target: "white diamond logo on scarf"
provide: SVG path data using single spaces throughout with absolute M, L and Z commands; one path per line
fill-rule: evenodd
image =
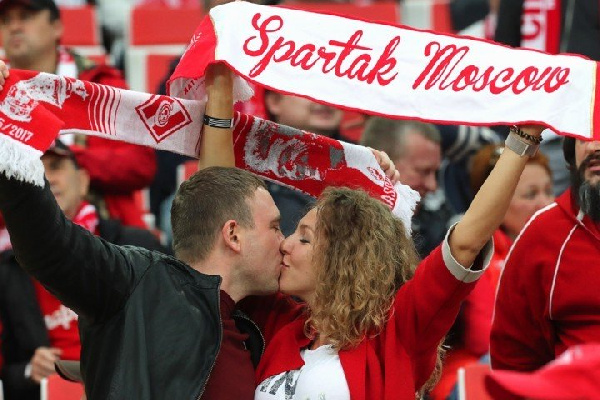
M 162 96 L 153 96 L 147 101 L 135 109 L 145 126 L 157 143 L 159 143 L 163 140 L 192 122 L 191 118 L 187 110 L 179 100 Z

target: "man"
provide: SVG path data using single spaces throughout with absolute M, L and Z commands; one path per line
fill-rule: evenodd
M 121 88 L 127 88 L 127 84 L 116 69 L 103 65 L 98 65 L 59 44 L 63 29 L 60 19 L 60 12 L 53 0 L 0 0 L 0 32 L 6 57 L 11 68 L 46 72 L 66 76 Z M 89 172 L 91 180 L 91 193 L 98 198 L 96 202 L 102 217 L 119 219 L 123 224 L 145 228 L 141 207 L 135 201 L 134 192 L 148 186 L 152 181 L 155 171 L 155 156 L 151 149 L 120 142 L 112 141 L 95 137 L 77 135 L 66 140 L 67 145 L 75 143 L 79 146 L 73 148 L 78 164 Z
M 493 368 L 527 371 L 536 370 L 557 357 L 572 345 L 600 341 L 600 276 L 598 269 L 600 250 L 600 141 L 587 142 L 565 137 L 563 149 L 570 173 L 571 187 L 554 202 L 534 215 L 514 242 L 499 283 L 491 335 L 491 356 Z
M 434 125 L 415 121 L 402 121 L 373 117 L 367 123 L 362 139 L 362 144 L 369 147 L 386 152 L 395 164 L 400 176 L 400 181 L 417 191 L 421 196 L 421 202 L 414 215 L 412 229 L 417 249 L 421 257 L 427 256 L 444 238 L 452 213 L 445 203 L 436 199 L 429 201 L 427 197 L 437 191 L 437 175 L 441 162 L 441 139 L 439 131 Z
M 267 90 L 265 94 L 265 108 L 269 119 L 279 124 L 284 125 L 340 140 L 339 131 L 342 118 L 342 111 L 333 107 L 320 104 L 299 96 L 287 95 Z M 293 233 L 298 222 L 314 201 L 312 197 L 274 183 L 268 183 L 268 188 L 282 215 L 281 228 L 283 233 L 287 236 Z
M 23 268 L 77 314 L 81 340 L 81 371 L 88 399 L 210 399 L 231 400 L 254 398 L 254 366 L 258 362 L 264 347 L 263 337 L 255 324 L 235 310 L 236 302 L 251 294 L 268 294 L 277 292 L 282 259 L 279 249 L 283 236 L 279 229 L 279 212 L 261 180 L 247 172 L 231 168 L 212 167 L 199 172 L 179 187 L 173 204 L 172 217 L 175 258 L 136 247 L 113 245 L 89 234 L 66 218 L 58 206 L 47 182 L 43 187 L 10 178 L 14 162 L 0 157 L 0 200 L 0 211 L 4 216 L 16 257 Z M 231 130 L 212 126 L 210 121 L 233 117 L 232 76 L 224 65 L 216 64 L 208 68 L 206 78 L 208 120 L 200 147 L 202 165 L 234 164 Z M 20 152 L 21 146 L 16 146 L 5 136 L 3 143 L 10 151 Z M 41 140 L 46 141 L 48 133 L 42 129 L 32 133 Z M 30 167 L 38 179 L 41 166 L 34 161 Z M 8 74 L 0 62 L 0 85 Z M 230 150 L 228 154 L 219 154 L 211 149 L 224 147 Z
M 0 378 L 3 382 L 7 400 L 16 399 L 24 400 L 40 398 L 40 381 L 54 372 L 54 362 L 59 359 L 79 360 L 80 346 L 79 334 L 77 330 L 77 315 L 53 296 L 38 283 L 32 280 L 18 264 L 14 253 L 10 250 L 0 253 L 0 323 L 3 327 L 1 353 L 5 364 L 0 370 Z M 46 152 L 42 159 L 50 188 L 59 206 L 69 220 L 111 243 L 122 245 L 134 245 L 153 250 L 163 250 L 158 240 L 148 231 L 132 227 L 125 227 L 115 220 L 107 220 L 100 217 L 94 206 L 84 200 L 89 186 L 89 176 L 85 170 L 80 169 L 71 150 L 60 141 L 56 141 L 55 146 Z
M 241 332 L 236 326 L 233 310 L 236 302 L 248 295 L 277 292 L 282 258 L 278 248 L 283 237 L 279 229 L 279 212 L 261 180 L 246 172 L 235 169 L 213 167 L 197 173 L 180 187 L 173 205 L 173 218 L 175 258 L 133 247 L 117 247 L 87 234 L 61 215 L 47 184 L 44 190 L 0 176 L 0 208 L 5 216 L 17 258 L 27 271 L 53 290 L 64 303 L 78 314 L 82 346 L 81 367 L 89 399 L 178 398 L 252 399 L 254 392 L 253 363 L 257 362 L 262 350 L 260 334 L 255 326 L 248 332 Z M 246 318 L 240 321 L 250 327 Z

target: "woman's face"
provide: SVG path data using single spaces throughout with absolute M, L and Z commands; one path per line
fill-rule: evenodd
M 313 300 L 316 287 L 316 271 L 312 263 L 312 257 L 315 238 L 316 210 L 312 209 L 300 221 L 294 233 L 285 239 L 281 245 L 281 250 L 283 254 L 283 262 L 284 266 L 280 276 L 280 291 L 286 294 L 296 296 L 310 304 Z
M 547 171 L 541 166 L 537 164 L 527 164 L 521 176 L 503 222 L 504 229 L 510 237 L 516 237 L 529 219 L 535 212 L 553 202 L 554 198 L 552 183 L 551 179 Z

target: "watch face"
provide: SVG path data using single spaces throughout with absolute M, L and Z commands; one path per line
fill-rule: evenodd
M 522 157 L 526 155 L 528 156 L 532 156 L 538 151 L 539 145 L 530 144 L 520 140 L 518 136 L 514 133 L 510 133 L 507 138 L 505 142 L 505 146 L 507 147 L 518 155 Z

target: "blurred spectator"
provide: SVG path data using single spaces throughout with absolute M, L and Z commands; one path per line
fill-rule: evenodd
M 484 378 L 487 391 L 494 400 L 594 400 L 600 398 L 600 344 L 593 344 L 572 346 L 557 359 L 551 362 L 534 372 L 529 373 L 506 371 L 492 371 Z
M 77 315 L 62 304 L 36 281 L 32 280 L 18 264 L 13 252 L 9 250 L 0 254 L 0 322 L 4 328 L 2 336 L 2 354 L 5 364 L 1 371 L 0 378 L 4 383 L 6 400 L 17 400 L 40 399 L 40 380 L 54 373 L 54 363 L 56 359 L 78 360 L 80 355 L 80 342 L 77 327 Z M 65 145 L 59 141 L 42 157 L 48 181 L 59 206 L 74 223 L 114 244 L 140 246 L 152 250 L 163 251 L 158 241 L 149 231 L 121 225 L 118 221 L 102 219 L 94 206 L 84 200 L 90 180 L 86 171 L 78 167 L 74 153 Z
M 461 125 L 436 125 L 440 131 L 443 160 L 438 181 L 442 187 L 448 207 L 456 214 L 465 213 L 473 197 L 470 185 L 469 170 L 469 164 L 471 157 L 485 145 L 500 143 L 506 135 L 486 127 L 481 127 Z
M 499 7 L 495 37 L 496 41 L 515 47 L 525 47 L 548 52 L 553 54 L 560 53 L 573 53 L 583 55 L 595 60 L 600 60 L 600 5 L 598 1 L 589 0 L 585 1 L 573 0 L 552 1 L 529 0 L 502 0 Z M 555 194 L 559 195 L 569 187 L 569 174 L 566 168 L 561 148 L 562 138 L 547 129 L 544 133 L 544 141 L 539 149 L 550 159 L 550 163 L 553 173 Z
M 53 0 L 5 0 L 0 3 L 0 30 L 7 59 L 12 68 L 48 72 L 121 88 L 128 88 L 119 71 L 105 65 L 96 65 L 91 61 L 60 45 L 60 38 L 63 31 L 59 10 Z M 73 150 L 79 164 L 89 172 L 91 180 L 91 195 L 97 197 L 97 205 L 102 216 L 116 218 L 126 225 L 145 227 L 142 217 L 141 206 L 135 202 L 134 192 L 148 186 L 151 182 L 156 169 L 154 151 L 145 147 L 90 136 L 76 135 L 62 138 L 69 144 L 78 144 Z
M 463 304 L 458 318 L 449 335 L 446 343 L 450 348 L 445 359 L 440 382 L 432 394 L 432 399 L 446 399 L 456 382 L 458 368 L 472 362 L 476 362 L 489 351 L 491 326 L 495 295 L 497 284 L 512 242 L 534 213 L 552 203 L 554 199 L 550 167 L 547 159 L 543 154 L 539 153 L 529 159 L 520 178 L 501 226 L 494 234 L 494 254 L 488 268 Z M 487 145 L 471 158 L 470 188 L 476 194 L 491 172 L 504 148 L 502 145 Z
M 571 188 L 557 198 L 556 202 L 535 214 L 529 221 L 515 241 L 507 258 L 498 287 L 490 341 L 491 362 L 494 369 L 535 370 L 554 359 L 572 345 L 594 342 L 600 342 L 600 307 L 598 261 L 600 254 L 600 141 L 582 141 L 567 136 L 564 140 L 564 155 L 570 170 Z
M 367 123 L 362 139 L 362 144 L 369 147 L 386 152 L 394 163 L 400 174 L 400 181 L 419 192 L 422 199 L 413 218 L 412 232 L 419 255 L 423 258 L 443 240 L 453 213 L 448 207 L 442 197 L 428 198 L 438 189 L 437 176 L 441 162 L 441 139 L 439 131 L 434 125 L 415 121 L 402 121 L 373 117 Z
M 449 4 L 450 10 L 450 15 L 453 29 L 458 32 L 463 30 L 475 23 L 482 20 L 495 11 L 499 0 L 451 0 Z
M 529 0 L 501 0 L 499 8 L 497 25 L 495 35 L 495 41 L 515 47 L 526 47 L 553 53 L 572 53 L 584 55 L 595 60 L 600 60 L 600 8 L 599 1 L 583 1 L 573 0 L 551 1 Z

